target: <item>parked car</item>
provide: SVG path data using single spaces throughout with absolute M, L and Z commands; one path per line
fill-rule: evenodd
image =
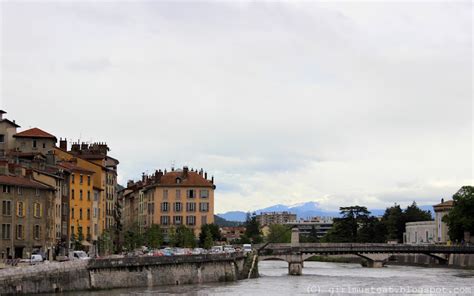
M 206 252 L 206 250 L 202 248 L 194 248 L 191 253 L 193 254 L 191 255 L 196 255 L 205 254 Z
M 237 251 L 231 246 L 225 246 L 223 251 L 226 253 L 234 253 Z
M 219 253 L 223 253 L 224 249 L 223 246 L 213 246 L 211 249 L 210 253 L 215 253 L 213 254 Z

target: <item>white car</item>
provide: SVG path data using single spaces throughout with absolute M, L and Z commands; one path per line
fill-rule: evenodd
M 91 258 L 83 251 L 72 251 L 69 256 L 71 260 L 87 260 Z
M 252 252 L 252 249 L 251 244 L 243 244 L 243 252 L 245 253 Z
M 42 255 L 38 254 L 32 254 L 30 260 L 30 264 L 35 264 L 40 263 L 44 261 L 44 257 L 43 259 Z

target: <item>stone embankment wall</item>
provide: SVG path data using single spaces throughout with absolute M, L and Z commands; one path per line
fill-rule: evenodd
M 439 265 L 436 259 L 427 255 L 421 254 L 398 254 L 393 256 L 396 261 L 389 261 L 388 264 L 413 265 L 427 265 L 434 266 Z M 449 254 L 448 264 L 444 265 L 449 267 L 466 268 L 474 268 L 474 254 Z
M 107 259 L 97 259 L 93 260 L 43 264 L 21 268 L 11 268 L 0 271 L 0 295 L 61 292 L 66 291 L 92 290 L 122 288 L 167 285 L 193 284 L 224 281 L 233 281 L 247 277 L 245 262 L 245 257 L 241 254 L 223 254 L 219 255 L 205 255 L 170 257 L 131 257 Z

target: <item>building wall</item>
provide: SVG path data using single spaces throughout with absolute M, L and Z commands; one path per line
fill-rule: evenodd
M 420 221 L 418 222 L 412 222 L 406 223 L 406 230 L 404 236 L 404 243 L 412 244 L 435 243 L 436 239 L 436 225 L 435 221 Z
M 39 152 L 45 154 L 45 155 L 51 150 L 55 147 L 56 142 L 54 139 L 46 138 L 35 138 L 17 137 L 15 141 L 15 148 L 19 149 L 19 151 L 26 153 L 35 152 Z
M 82 229 L 83 238 L 86 239 L 92 240 L 94 225 L 92 224 L 94 192 L 93 187 L 93 174 L 79 171 L 73 171 L 71 174 L 69 186 L 70 190 L 69 194 L 70 198 L 70 232 L 77 240 L 79 233 L 79 227 L 83 228 Z M 90 177 L 90 183 L 88 181 Z M 81 175 L 82 177 L 82 183 L 81 180 Z
M 442 243 L 446 243 L 449 239 L 448 231 L 448 227 L 446 223 L 442 221 L 443 217 L 449 212 L 447 211 L 437 211 L 436 213 L 435 211 L 436 230 L 436 234 L 437 242 Z
M 15 142 L 13 136 L 16 132 L 17 128 L 6 122 L 0 122 L 0 134 L 4 135 L 4 142 L 0 142 L 0 150 L 7 151 L 12 150 L 15 146 Z
M 47 211 L 52 207 L 51 202 L 54 198 L 54 194 L 52 190 L 28 188 L 17 186 L 10 186 L 10 193 L 6 192 L 4 185 L 0 184 L 0 206 L 2 210 L 0 213 L 0 258 L 6 258 L 10 256 L 13 258 L 28 258 L 34 249 L 41 250 L 47 254 L 54 244 L 54 238 L 49 236 L 50 218 Z M 10 208 L 10 214 L 4 212 L 4 202 L 11 201 Z M 34 210 L 35 203 L 39 205 L 39 215 L 35 215 Z M 4 232 L 6 225 L 10 225 L 9 236 Z M 34 227 L 39 227 L 39 235 L 35 235 Z
M 211 187 L 186 187 L 182 186 L 176 187 L 172 187 L 155 187 L 149 191 L 151 191 L 151 199 L 149 200 L 153 214 L 152 223 L 159 224 L 165 229 L 171 226 L 176 227 L 182 224 L 193 229 L 196 235 L 198 235 L 200 231 L 201 225 L 214 223 L 214 189 Z M 192 198 L 187 198 L 187 190 L 194 190 L 196 197 Z M 208 198 L 201 198 L 200 190 L 208 190 Z M 208 203 L 208 211 L 202 211 L 200 207 L 203 203 Z M 176 211 L 175 203 L 181 203 L 181 211 Z M 195 222 L 193 226 L 190 222 L 192 218 L 186 218 L 189 217 L 195 217 Z M 168 211 L 165 212 L 164 203 L 168 203 Z M 177 223 L 176 217 L 181 217 L 181 223 Z M 194 211 L 192 211 L 192 206 L 187 204 L 189 203 L 194 203 Z M 168 224 L 164 224 L 166 218 L 163 217 L 168 217 Z
M 92 177 L 92 185 L 94 189 L 97 189 L 99 194 L 98 199 L 98 211 L 100 211 L 100 218 L 98 218 L 98 227 L 99 233 L 96 235 L 100 236 L 105 228 L 105 211 L 104 207 L 105 203 L 105 196 L 106 174 L 105 167 L 100 165 L 77 157 L 65 151 L 55 147 L 54 152 L 58 159 L 66 160 L 70 160 L 74 159 L 77 160 L 77 166 L 78 166 L 87 170 L 95 172 Z

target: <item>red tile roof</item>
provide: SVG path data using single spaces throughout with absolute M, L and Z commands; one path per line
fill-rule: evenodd
M 46 185 L 37 181 L 27 178 L 18 176 L 0 175 L 0 184 L 5 185 L 10 185 L 24 187 L 30 188 L 34 188 L 50 190 L 54 190 L 54 188 Z
M 14 137 L 33 138 L 46 138 L 53 139 L 57 142 L 57 138 L 53 135 L 46 132 L 38 128 L 32 128 L 18 133 L 13 136 Z
M 73 162 L 63 161 L 59 163 L 58 162 L 58 166 L 62 167 L 70 171 L 75 172 L 80 172 L 93 175 L 94 171 L 88 170 L 79 166 L 75 163 Z
M 181 186 L 186 187 L 193 186 L 197 186 L 214 187 L 213 183 L 209 180 L 207 180 L 202 176 L 196 172 L 188 171 L 187 176 L 184 176 L 184 171 L 171 171 L 173 172 L 168 172 L 162 176 L 159 182 L 161 186 Z M 180 183 L 176 183 L 178 178 L 180 179 Z

